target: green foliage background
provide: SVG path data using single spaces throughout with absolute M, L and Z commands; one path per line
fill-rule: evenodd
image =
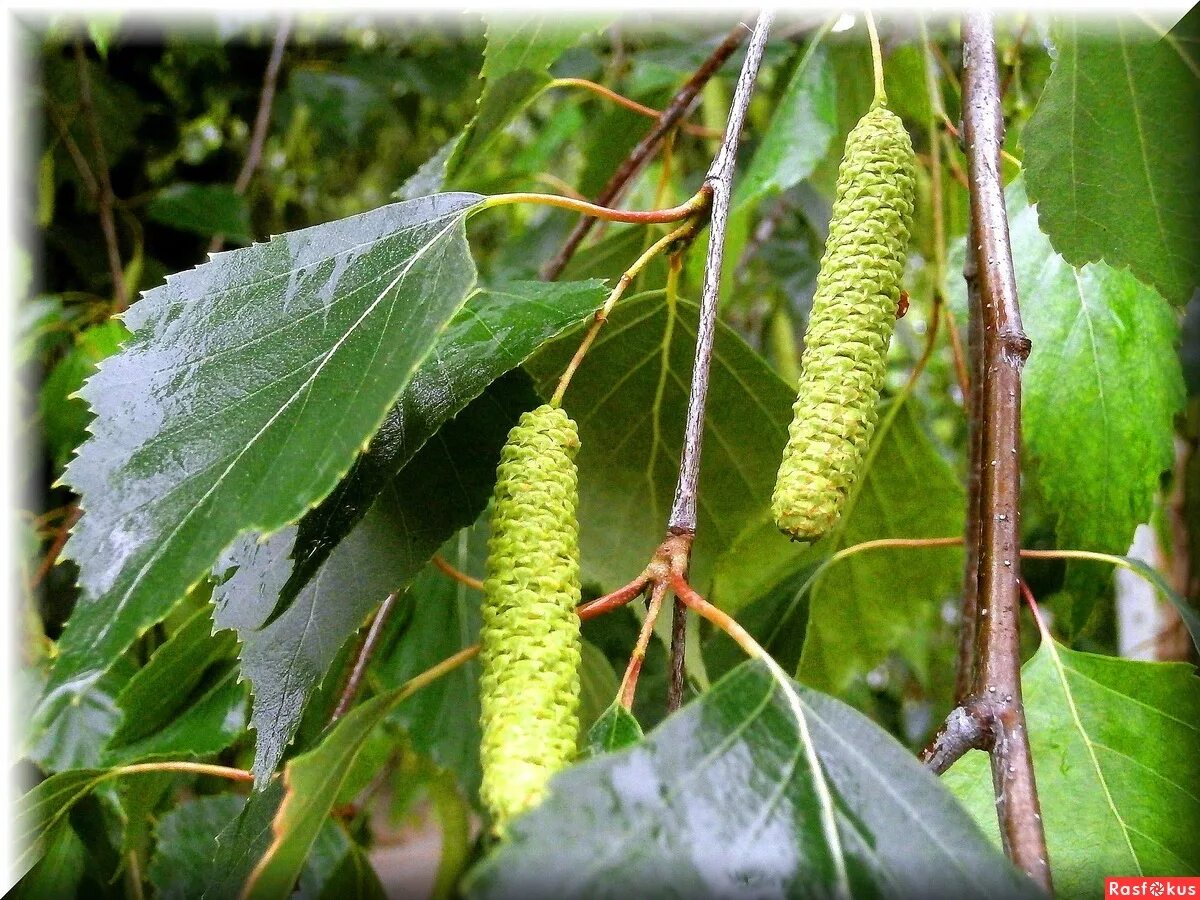
M 883 421 L 862 486 L 835 532 L 810 548 L 787 544 L 767 516 L 843 142 L 871 100 L 870 58 L 860 30 L 831 34 L 814 18 L 779 23 L 748 115 L 731 222 L 706 437 L 693 584 L 740 620 L 801 684 L 816 757 L 772 758 L 765 746 L 809 747 L 768 678 L 723 636 L 695 626 L 689 634 L 690 708 L 663 726 L 665 647 L 654 643 L 631 718 L 610 706 L 639 625 L 640 608 L 585 623 L 583 746 L 592 754 L 498 854 L 478 842 L 478 673 L 473 662 L 408 699 L 405 682 L 476 639 L 479 596 L 426 564 L 434 551 L 468 574 L 483 572 L 487 500 L 506 429 L 550 392 L 608 286 L 662 231 L 615 225 L 597 229 L 554 286 L 535 282 L 575 219 L 564 211 L 514 206 L 474 214 L 483 194 L 573 188 L 594 196 L 650 121 L 550 79 L 589 78 L 659 108 L 724 36 L 721 21 L 375 19 L 364 15 L 293 22 L 260 163 L 243 194 L 233 188 L 249 145 L 275 26 L 52 21 L 22 34 L 33 76 L 20 99 L 37 132 L 20 201 L 32 276 L 16 304 L 24 509 L 20 510 L 22 699 L 28 704 L 23 829 L 37 838 L 23 896 L 228 896 L 255 870 L 252 896 L 380 896 L 370 853 L 413 822 L 442 832 L 434 894 L 451 897 L 462 883 L 480 897 L 514 890 L 561 835 L 575 799 L 616 796 L 612 815 L 572 823 L 612 842 L 610 866 L 581 875 L 568 860 L 545 877 L 569 894 L 623 871 L 631 886 L 647 873 L 620 865 L 622 840 L 672 852 L 735 843 L 779 797 L 796 818 L 762 846 L 806 849 L 773 875 L 783 891 L 811 881 L 895 892 L 955 860 L 990 886 L 1017 886 L 983 830 L 994 822 L 985 767 L 967 759 L 943 789 L 911 761 L 952 705 L 960 549 L 876 550 L 823 566 L 833 552 L 868 540 L 961 535 L 967 430 L 948 329 L 966 330 L 961 270 L 967 206 L 962 157 L 938 116 L 960 119 L 955 28 L 930 22 L 931 55 L 916 19 L 885 20 L 887 90 L 919 153 L 918 208 L 906 286 L 913 302 L 892 343 Z M 1200 429 L 1200 316 L 1195 295 L 1193 136 L 1161 134 L 1148 146 L 1084 112 L 1163 118 L 1195 102 L 1194 13 L 1164 43 L 1140 22 L 1097 36 L 1068 18 L 1011 17 L 998 30 L 1008 140 L 1005 169 L 1017 278 L 1034 352 L 1026 369 L 1023 546 L 1123 553 L 1144 521 L 1200 560 L 1200 454 L 1176 469 L 1176 439 L 1194 450 Z M 1060 887 L 1094 889 L 1096 873 L 1200 872 L 1200 858 L 1179 837 L 1200 828 L 1200 805 L 1167 790 L 1158 816 L 1141 808 L 1142 778 L 1196 796 L 1177 760 L 1194 751 L 1195 674 L 1183 667 L 1118 660 L 1109 566 L 1039 559 L 1024 568 L 1059 643 L 1025 622 L 1034 751 L 1061 764 L 1038 772 Z M 674 485 L 695 333 L 704 236 L 687 256 L 678 297 L 665 293 L 666 267 L 651 265 L 613 314 L 564 400 L 579 425 L 584 594 L 611 591 L 640 570 L 661 536 Z M 241 454 L 259 440 L 272 480 L 221 481 L 196 533 L 178 531 L 210 494 L 173 495 L 179 509 L 136 537 L 151 555 L 178 546 L 151 575 L 123 569 L 125 513 L 168 497 L 155 479 L 199 450 Z M 341 429 L 317 413 L 285 438 L 266 431 L 291 387 L 247 413 L 241 380 L 333 348 L 342 353 L 323 381 L 329 405 L 358 415 Z M 673 787 L 702 762 L 710 784 L 750 757 L 744 792 L 690 794 L 729 834 L 681 830 L 669 810 L 621 793 L 621 766 L 639 764 Z M 419 259 L 420 285 L 400 287 L 389 315 L 354 342 L 349 288 L 323 298 L 327 241 L 354 243 L 363 284 L 386 283 L 393 259 Z M 671 205 L 692 195 L 718 143 L 681 132 L 622 198 L 631 209 Z M 353 713 L 326 727 L 365 624 L 389 591 L 400 593 Z M 122 276 L 130 294 L 155 291 L 121 319 L 90 182 L 104 169 L 111 181 Z M 112 766 L 179 758 L 253 770 L 259 791 L 204 775 L 162 772 L 115 779 Z M 928 813 L 929 852 L 905 858 L 908 822 L 886 801 L 846 799 L 878 781 Z M 290 232 L 347 219 L 310 235 L 311 270 L 293 309 L 270 284 L 296 264 Z M 741 56 L 736 53 L 705 90 L 693 121 L 721 128 Z M 417 206 L 371 211 L 442 190 L 455 191 L 452 232 Z M 845 847 L 811 819 L 826 782 L 812 758 L 827 766 Z M 1150 574 L 1194 629 L 1196 583 Z M 155 404 L 142 405 L 138 387 L 164 360 L 188 368 L 189 381 L 157 381 Z M 137 600 L 119 614 L 102 600 L 118 573 Z M 695 870 L 680 876 L 700 892 L 729 875 Z M 1067 810 L 1081 791 L 1092 797 L 1083 833 Z M 940 211 L 933 211 L 932 145 L 942 157 Z M 216 236 L 243 252 L 203 264 Z M 907 385 L 933 329 L 938 333 L 921 378 Z M 366 340 L 384 332 L 393 375 Z M 166 437 L 146 463 L 143 426 Z M 1137 55 L 1136 78 L 1116 70 L 1118 52 Z M 1115 187 L 1092 198 L 1074 189 L 1108 178 Z M 91 117 L 79 99 L 81 64 L 91 85 Z M 962 832 L 956 843 L 935 847 L 938 826 Z M 1132 706 L 1153 713 L 1122 731 Z M 1142 240 L 1152 219 L 1162 240 Z

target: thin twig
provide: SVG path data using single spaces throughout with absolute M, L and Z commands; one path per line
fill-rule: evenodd
M 652 260 L 681 242 L 690 242 L 703 223 L 703 216 L 693 216 L 680 227 L 664 236 L 653 244 L 624 272 L 602 306 L 595 314 L 592 323 L 572 358 L 565 369 L 550 400 L 550 405 L 559 406 L 571 380 L 616 304 L 635 279 Z
M 548 84 L 547 89 L 559 87 L 575 87 L 582 88 L 643 116 L 658 119 L 663 115 L 663 111 L 646 106 L 599 83 L 584 78 L 557 78 Z M 721 138 L 721 133 L 713 129 L 684 121 L 679 127 L 686 133 L 710 139 Z
M 1021 693 L 1019 627 L 1020 558 L 1019 546 L 1020 430 L 1021 370 L 1031 348 L 1021 324 L 1000 169 L 1004 124 L 1000 102 L 992 18 L 986 11 L 972 10 L 963 18 L 964 128 L 971 187 L 971 241 L 967 255 L 976 259 L 979 304 L 971 311 L 982 332 L 982 376 L 974 391 L 980 411 L 981 476 L 971 489 L 978 494 L 978 533 L 968 533 L 968 541 L 978 541 L 978 610 L 971 691 L 938 735 L 943 744 L 954 728 L 954 719 L 965 714 L 975 720 L 990 757 L 1002 843 L 1009 858 L 1047 892 L 1053 891 Z M 936 740 L 927 760 L 937 752 Z
M 432 562 L 436 568 L 453 579 L 473 589 L 483 591 L 484 585 L 482 581 L 459 570 L 453 566 L 440 554 L 435 554 L 432 558 Z
M 82 39 L 77 39 L 74 46 L 79 98 L 79 114 L 87 129 L 95 163 L 93 171 L 95 178 L 96 192 L 95 196 L 101 228 L 105 242 L 107 258 L 114 292 L 114 312 L 123 312 L 128 306 L 129 300 L 120 253 L 113 211 L 114 197 L 106 155 L 94 105 L 88 63 Z
M 696 533 L 696 503 L 704 418 L 716 322 L 725 238 L 735 166 L 742 124 L 752 96 L 765 45 L 774 16 L 772 11 L 764 11 L 759 15 L 736 86 L 727 122 L 724 141 L 707 174 L 705 183 L 712 191 L 711 220 L 701 299 L 700 317 L 685 426 L 684 444 L 678 480 L 668 526 L 672 533 Z
M 739 24 L 726 37 L 679 90 L 664 109 L 656 124 L 631 151 L 593 201 L 600 206 L 611 206 L 648 161 L 660 143 L 692 109 L 693 105 L 706 84 L 729 58 L 745 38 L 745 28 Z M 543 280 L 554 280 L 560 275 L 580 244 L 594 226 L 594 220 L 585 218 L 578 222 L 555 257 L 547 263 L 542 272 Z
M 285 17 L 280 20 L 264 76 L 261 93 L 247 153 L 233 187 L 234 193 L 239 196 L 245 193 L 260 162 L 269 130 L 272 109 L 283 56 L 291 26 L 290 18 Z M 218 234 L 213 237 L 209 247 L 209 253 L 217 253 L 224 246 L 225 234 Z
M 706 185 L 684 203 L 671 208 L 640 211 L 622 210 L 578 200 L 572 197 L 553 194 L 519 192 L 493 195 L 478 205 L 476 211 L 514 204 L 543 205 L 566 209 L 599 219 L 616 222 L 635 224 L 655 224 L 672 223 L 686 219 L 705 209 L 709 202 L 709 189 Z
M 658 583 L 653 588 L 645 619 L 636 644 L 629 661 L 619 689 L 618 696 L 622 705 L 628 710 L 632 710 L 638 680 L 653 632 L 654 625 L 660 612 L 666 588 L 666 584 Z
M 371 622 L 368 632 L 359 647 L 351 670 L 337 704 L 330 718 L 331 723 L 337 721 L 348 712 L 357 697 L 368 666 L 381 637 L 385 625 L 401 594 L 399 591 L 393 591 L 382 603 Z
M 54 540 L 39 565 L 37 570 L 30 579 L 29 590 L 33 591 L 39 586 L 57 561 L 69 537 L 70 530 L 79 519 L 81 511 L 77 504 L 71 503 L 70 511 L 62 520 L 56 530 Z

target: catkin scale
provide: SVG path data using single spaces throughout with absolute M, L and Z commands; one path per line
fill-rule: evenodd
M 914 206 L 915 162 L 911 141 L 899 117 L 877 104 L 850 131 L 839 172 L 829 232 L 807 330 L 793 417 L 771 504 L 777 527 L 797 540 L 816 540 L 833 525 L 856 478 L 876 425 L 878 396 L 884 380 L 886 351 L 893 331 Z
M 561 409 L 545 405 L 524 414 L 508 436 L 497 473 L 482 610 L 481 649 L 482 799 L 499 834 L 503 834 L 510 819 L 541 801 L 551 776 L 571 761 L 576 749 L 579 698 L 580 626 L 576 610 L 580 597 L 576 467 L 573 459 L 580 445 L 576 425 Z

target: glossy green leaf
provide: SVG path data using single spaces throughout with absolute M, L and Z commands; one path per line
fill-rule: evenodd
M 96 414 L 91 437 L 68 467 L 65 479 L 81 496 L 84 513 L 67 545 L 67 555 L 79 562 L 81 597 L 59 644 L 60 653 L 48 684 L 48 703 L 84 694 L 129 644 L 205 574 L 231 540 L 252 529 L 269 534 L 296 519 L 335 486 L 465 301 L 475 278 L 465 239 L 465 217 L 481 198 L 471 194 L 446 194 L 388 206 L 354 217 L 277 237 L 270 242 L 223 254 L 145 294 L 124 316 L 134 337 L 87 382 L 82 392 Z
M 956 547 L 872 550 L 854 554 L 830 567 L 812 586 L 808 624 L 798 672 L 806 684 L 833 692 L 844 691 L 855 677 L 863 675 L 928 628 L 937 618 L 944 600 L 958 595 L 962 576 L 962 551 Z M 862 542 L 886 538 L 943 537 L 962 535 L 965 506 L 964 492 L 952 470 L 923 431 L 912 402 L 900 410 L 888 431 L 879 435 L 875 458 L 854 498 L 843 511 L 842 524 L 823 547 L 814 547 L 816 558 Z
M 275 770 L 299 724 L 309 697 L 321 682 L 341 647 L 390 592 L 403 589 L 440 545 L 458 529 L 471 523 L 488 502 L 503 441 L 520 414 L 538 402 L 522 373 L 514 373 L 475 400 L 421 449 L 385 488 L 362 521 L 336 547 L 286 612 L 264 627 L 288 571 L 298 528 L 290 526 L 261 544 L 249 535 L 229 550 L 216 573 L 223 581 L 214 591 L 217 627 L 236 629 L 242 642 L 240 657 L 243 677 L 251 682 L 253 695 L 252 724 L 256 731 L 255 776 L 260 785 Z
M 587 756 L 596 756 L 624 749 L 643 739 L 643 732 L 636 718 L 618 700 L 614 700 L 608 708 L 596 720 L 588 732 L 587 745 Z
M 1046 638 L 1038 652 L 1022 669 L 1022 687 L 1050 864 L 1057 894 L 1066 897 L 1088 895 L 1108 876 L 1200 875 L 1200 799 L 1197 795 L 1195 761 L 1200 755 L 1200 684 L 1191 665 L 1141 662 L 1072 651 Z M 972 751 L 942 777 L 996 844 L 1000 845 L 987 755 Z
M 1145 20 L 1123 17 L 1103 26 L 1072 15 L 1058 20 L 1053 35 L 1057 58 L 1038 105 L 1022 135 L 1029 196 L 1038 205 L 1041 222 L 1055 249 L 1073 266 L 1102 261 L 1116 268 L 1128 267 L 1136 277 L 1178 305 L 1186 302 L 1200 283 L 1200 181 L 1196 176 L 1195 161 L 1200 155 L 1200 136 L 1191 124 L 1200 119 L 1200 54 L 1195 45 L 1197 17 L 1194 11 L 1164 40 Z
M 1030 207 L 1018 180 L 1006 193 L 1018 293 L 1022 300 L 1023 325 L 1033 344 L 1023 375 L 1023 445 L 1041 492 L 1055 515 L 1058 546 L 1119 554 L 1128 551 L 1137 525 L 1150 520 L 1162 473 L 1170 469 L 1174 459 L 1174 416 L 1185 400 L 1182 373 L 1176 349 L 1179 331 L 1174 312 L 1160 296 L 1127 273 L 1099 263 L 1075 270 L 1053 251 L 1038 222 L 1045 219 L 1042 207 Z M 1090 610 L 1094 594 L 1079 586 L 1074 624 L 1081 625 Z M 1068 573 L 1068 588 L 1081 584 L 1082 574 Z
M 808 733 L 800 729 L 794 710 L 763 664 L 747 662 L 629 749 L 589 760 L 555 777 L 546 802 L 512 824 L 510 838 L 473 872 L 467 890 L 471 897 L 587 896 L 800 897 L 837 895 L 839 867 L 853 896 L 927 897 L 933 884 L 944 897 L 1032 896 L 1033 889 L 988 842 L 953 798 L 902 746 L 862 715 L 836 701 L 792 683 Z M 831 793 L 836 837 L 821 827 L 820 792 Z M 820 761 L 815 772 L 806 744 Z
M 620 586 L 643 568 L 663 536 L 675 487 L 696 333 L 697 307 L 689 301 L 668 302 L 660 292 L 624 299 L 616 308 L 572 380 L 563 405 L 579 425 L 582 447 L 579 453 L 581 547 L 584 579 L 609 590 Z M 766 510 L 791 416 L 792 393 L 729 327 L 719 325 L 711 373 L 699 498 L 699 523 L 691 570 L 694 586 L 706 591 L 712 575 L 713 560 L 732 543 L 743 527 Z M 577 330 L 550 345 L 527 364 L 544 396 L 551 392 L 582 337 Z
M 91 689 L 73 701 L 70 697 L 59 696 L 49 710 L 53 714 L 44 721 L 32 723 L 23 736 L 28 743 L 27 756 L 47 772 L 60 772 L 72 769 L 94 768 L 102 764 L 105 746 L 119 725 L 121 716 L 116 699 L 137 671 L 129 657 L 124 657 L 92 685 Z
M 222 234 L 232 242 L 249 243 L 252 239 L 249 208 L 244 197 L 235 192 L 231 186 L 177 182 L 157 193 L 147 207 L 147 217 L 157 223 L 205 237 Z
M 282 587 L 273 587 L 277 600 L 270 617 L 272 621 L 294 601 L 301 590 L 309 584 L 331 552 L 365 514 L 392 477 L 402 470 L 443 424 L 454 417 L 496 379 L 517 366 L 546 341 L 588 316 L 600 305 L 606 294 L 602 281 L 594 280 L 551 284 L 516 282 L 495 288 L 478 288 L 446 329 L 365 450 L 332 493 L 299 522 L 295 540 L 286 558 L 289 571 L 281 571 Z
M 836 89 L 832 65 L 820 43 L 810 43 L 797 65 L 760 140 L 744 177 L 738 182 L 733 202 L 735 208 L 752 204 L 771 194 L 785 191 L 798 184 L 810 174 L 827 152 L 836 127 Z

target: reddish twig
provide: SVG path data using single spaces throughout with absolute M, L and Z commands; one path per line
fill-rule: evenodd
M 652 635 L 654 626 L 661 608 L 666 586 L 661 583 L 656 583 L 653 589 L 645 620 L 621 683 L 618 696 L 622 705 L 628 710 L 632 709 L 638 680 Z
M 92 149 L 95 165 L 93 170 L 96 202 L 114 293 L 114 311 L 119 313 L 128 307 L 129 300 L 113 213 L 114 197 L 105 150 L 93 102 L 91 82 L 86 54 L 82 40 L 77 38 L 74 46 L 79 100 L 79 113 L 87 130 Z
M 729 58 L 745 38 L 745 27 L 738 24 L 679 90 L 662 112 L 653 128 L 631 151 L 593 201 L 600 206 L 611 206 L 625 188 L 646 164 L 662 141 L 689 112 L 705 85 Z M 559 276 L 583 240 L 594 226 L 594 220 L 586 218 L 579 221 L 553 259 L 543 268 L 542 277 L 546 280 L 554 280 Z
M 479 579 L 462 572 L 453 566 L 439 554 L 435 554 L 431 560 L 434 566 L 449 577 L 473 589 L 482 591 L 484 587 L 483 582 Z
M 291 26 L 290 20 L 286 17 L 280 21 L 265 72 L 258 106 L 246 157 L 235 181 L 233 192 L 240 196 L 246 192 L 252 178 L 260 163 L 269 129 L 272 109 L 284 52 Z M 210 254 L 217 252 L 224 246 L 225 234 L 218 234 L 213 237 L 209 247 Z
M 977 549 L 975 637 L 970 688 L 926 752 L 926 762 L 942 771 L 971 747 L 989 751 L 1002 841 L 1011 860 L 1049 893 L 1052 887 L 1021 692 L 1019 629 L 1020 554 L 1019 549 L 1020 426 L 1021 370 L 1031 346 L 1022 330 L 1000 171 L 1000 154 L 1004 125 L 1000 102 L 992 20 L 988 12 L 972 10 L 964 19 L 964 125 L 971 191 L 971 234 L 967 257 L 975 257 L 974 270 L 966 273 L 978 286 L 971 319 L 977 321 L 981 363 L 974 391 L 978 456 L 971 480 L 972 506 L 967 538 Z
M 41 584 L 58 559 L 69 537 L 70 531 L 82 512 L 77 504 L 70 504 L 70 510 L 57 527 L 54 540 L 30 580 L 29 588 L 32 592 Z

